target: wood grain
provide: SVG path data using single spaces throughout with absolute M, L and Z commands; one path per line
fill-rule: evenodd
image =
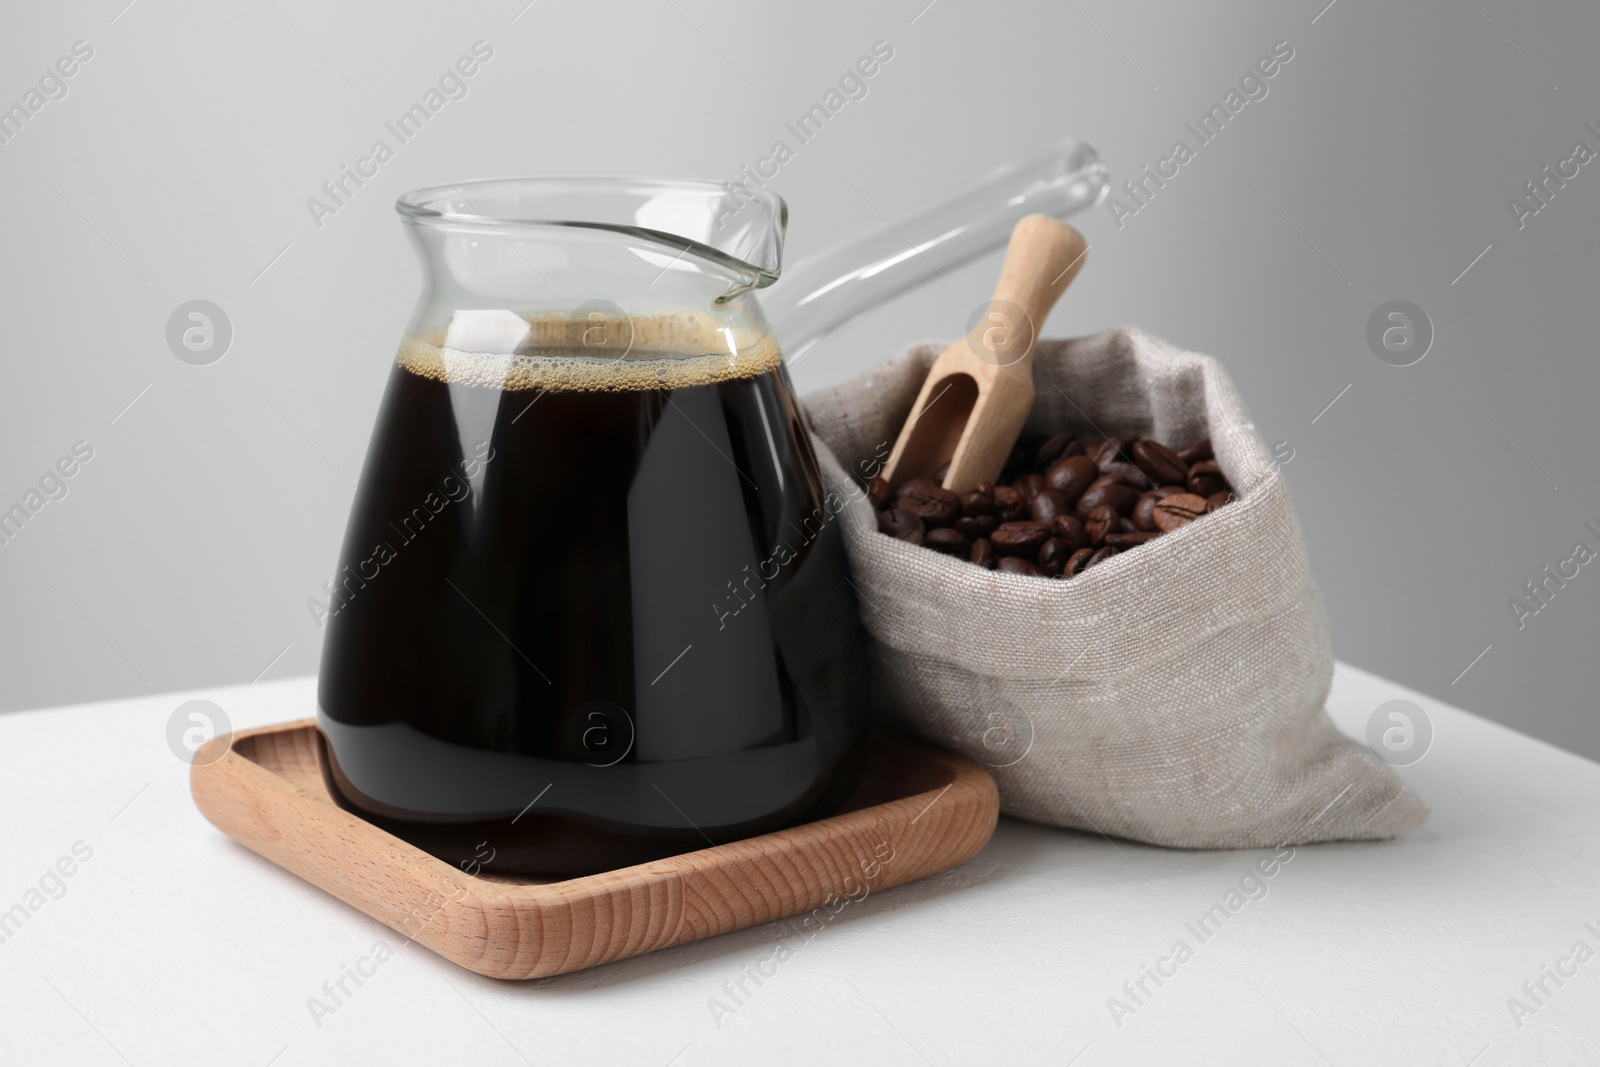
M 1013 230 L 999 282 L 984 315 L 965 338 L 946 349 L 933 364 L 885 468 L 884 477 L 895 488 L 913 477 L 931 475 L 942 463 L 951 464 L 943 486 L 958 493 L 997 478 L 1032 409 L 1035 397 L 1032 362 L 1037 335 L 1054 305 L 1081 268 L 1089 246 L 1075 228 L 1047 216 L 1035 215 L 1022 218 Z
M 221 736 L 208 744 L 230 746 L 224 757 L 191 768 L 191 791 L 201 813 L 223 832 L 264 857 L 461 966 L 496 979 L 528 979 L 566 973 L 817 909 L 957 866 L 976 854 L 992 835 L 998 816 L 998 790 L 987 772 L 969 761 L 878 731 L 872 737 L 865 781 L 844 813 L 818 822 L 608 873 L 550 884 L 470 876 L 338 807 L 327 790 L 322 742 L 311 719 Z

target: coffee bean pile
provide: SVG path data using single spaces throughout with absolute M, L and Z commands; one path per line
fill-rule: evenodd
M 881 476 L 868 483 L 868 495 L 882 533 L 1002 572 L 1068 579 L 1114 555 L 1136 547 L 1218 509 L 1235 498 L 1215 458 L 1208 438 L 1176 452 L 1156 441 L 1127 436 L 1087 442 L 1065 432 L 1047 439 L 1020 443 L 1007 461 L 998 486 L 982 483 L 961 494 L 942 488 L 944 468 L 931 477 L 912 478 L 894 491 Z

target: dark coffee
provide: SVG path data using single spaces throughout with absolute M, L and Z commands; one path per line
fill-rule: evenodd
M 450 862 L 481 863 L 487 871 L 565 876 L 611 869 L 793 824 L 837 809 L 858 780 L 865 723 L 857 618 L 836 517 L 770 341 L 731 354 L 687 346 L 683 324 L 640 322 L 622 359 L 538 348 L 528 355 L 470 355 L 408 338 L 388 386 L 346 535 L 320 680 L 319 721 L 329 745 L 332 785 L 347 806 Z

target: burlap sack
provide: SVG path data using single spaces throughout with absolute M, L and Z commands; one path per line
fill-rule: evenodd
M 1427 808 L 1374 754 L 1336 729 L 1324 710 L 1334 668 L 1324 608 L 1311 576 L 1286 486 L 1221 366 L 1208 357 L 1177 350 L 1132 328 L 1086 338 L 1040 342 L 1035 362 L 1038 398 L 1026 435 L 1073 430 L 1087 438 L 1139 433 L 1180 448 L 1207 436 L 1239 499 L 1218 511 L 1066 581 L 993 572 L 883 535 L 854 475 L 873 473 L 896 437 L 940 344 L 921 343 L 844 385 L 811 394 L 804 400 L 830 488 L 848 502 L 840 516 L 875 662 L 883 723 L 989 765 L 999 784 L 1003 811 L 1016 817 L 1176 847 L 1231 848 L 1398 836 L 1426 820 Z

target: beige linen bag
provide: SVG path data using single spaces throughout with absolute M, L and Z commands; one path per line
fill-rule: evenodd
M 1066 581 L 994 572 L 879 533 L 871 507 L 846 470 L 872 473 L 892 445 L 934 358 L 946 346 L 924 342 L 845 384 L 811 394 L 804 401 L 829 487 L 848 502 L 839 515 L 875 663 L 882 723 L 988 765 L 998 782 L 1005 814 L 1178 848 L 1236 848 L 1397 836 L 1425 822 L 1428 810 L 1376 755 L 1338 731 L 1323 709 L 1334 671 L 1328 625 L 1308 564 L 1286 486 L 1223 369 L 1211 358 L 1178 350 L 1131 328 L 1085 338 L 1039 342 L 1035 362 L 1038 399 L 1024 436 L 1071 430 L 1087 438 L 1139 433 L 1179 448 L 1207 436 L 1239 500 Z

